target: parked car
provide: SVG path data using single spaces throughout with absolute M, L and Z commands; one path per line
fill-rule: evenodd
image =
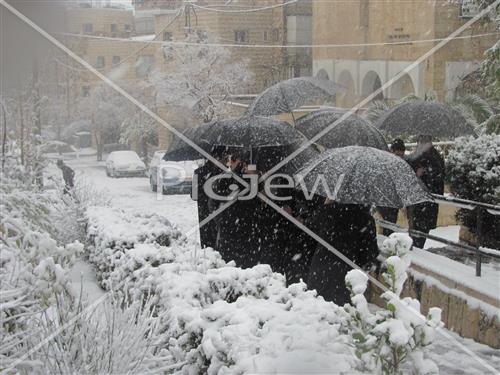
M 143 161 L 139 157 L 136 152 L 132 151 L 115 151 L 110 153 L 106 161 L 106 174 L 110 177 L 140 177 L 145 176 L 146 171 L 146 167 Z
M 166 162 L 161 159 L 164 153 L 155 161 L 155 155 L 151 162 L 149 174 L 151 190 L 156 192 L 160 187 L 163 194 L 191 194 L 192 188 L 192 179 L 194 170 L 200 166 L 200 161 L 194 161 Z M 162 177 L 159 182 L 158 177 Z

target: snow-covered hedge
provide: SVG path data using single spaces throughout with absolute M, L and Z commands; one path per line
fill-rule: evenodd
M 111 289 L 112 285 L 117 285 L 126 279 L 132 277 L 132 273 L 148 264 L 154 266 L 173 261 L 172 257 L 165 248 L 175 243 L 177 247 L 186 241 L 179 232 L 164 217 L 154 214 L 149 215 L 143 214 L 130 215 L 123 211 L 115 208 L 94 206 L 87 209 L 85 215 L 87 226 L 87 237 L 89 241 L 89 259 L 96 267 L 98 281 L 104 289 Z
M 354 306 L 339 307 L 307 290 L 305 284 L 295 284 L 287 287 L 283 276 L 273 272 L 268 265 L 259 265 L 249 269 L 241 269 L 223 261 L 219 253 L 211 249 L 199 249 L 186 241 L 176 229 L 160 216 L 130 216 L 117 209 L 90 208 L 87 214 L 89 239 L 93 245 L 90 257 L 97 267 L 103 286 L 116 292 L 122 292 L 132 300 L 139 300 L 146 295 L 163 315 L 158 318 L 161 333 L 158 338 L 159 353 L 170 360 L 169 368 L 177 374 L 221 374 L 313 372 L 332 373 L 357 371 L 380 372 L 392 368 L 396 371 L 404 365 L 408 368 L 418 368 L 415 373 L 432 373 L 436 368 L 419 354 L 414 358 L 411 353 L 416 350 L 422 353 L 422 346 L 409 338 L 422 333 L 413 323 L 422 317 L 417 309 L 415 319 L 410 319 L 414 311 L 403 316 L 404 309 L 417 307 L 415 302 L 399 302 L 397 313 L 388 305 L 387 313 L 373 314 L 373 329 L 367 331 L 382 345 L 374 346 L 361 345 L 353 330 L 359 320 L 358 307 L 365 289 L 354 286 L 353 300 Z M 377 324 L 379 318 L 405 328 L 401 335 L 408 335 L 408 340 L 386 344 L 384 340 L 390 340 L 390 333 Z M 394 257 L 390 258 L 388 276 L 394 271 L 394 264 L 400 263 L 396 248 L 403 241 L 395 236 L 387 245 L 387 249 L 393 249 Z M 397 267 L 398 286 L 391 295 L 390 305 L 395 304 L 406 275 L 404 267 Z M 404 353 L 392 365 L 387 354 L 393 349 L 400 352 L 403 347 Z M 426 343 L 432 339 L 432 326 L 426 334 Z M 369 327 L 365 321 L 360 327 Z M 380 350 L 386 345 L 388 352 Z
M 455 146 L 449 153 L 447 161 L 447 175 L 452 191 L 457 197 L 494 204 L 500 204 L 500 135 L 483 135 L 477 138 L 461 138 L 457 139 Z M 500 216 L 485 214 L 483 232 L 490 237 L 485 245 L 497 248 L 500 244 Z M 461 209 L 458 215 L 460 221 L 476 233 L 476 211 Z
M 56 225 L 57 219 L 66 206 L 60 194 L 55 191 L 40 191 L 36 185 L 31 183 L 20 165 L 11 160 L 12 164 L 1 173 L 0 195 L 0 233 L 1 237 L 0 280 L 1 289 L 0 298 L 0 358 L 3 370 L 11 366 L 25 369 L 27 373 L 31 373 L 34 355 L 23 359 L 19 358 L 41 339 L 36 334 L 42 312 L 52 307 L 59 296 L 70 296 L 71 292 L 67 272 L 76 258 L 83 251 L 83 246 L 80 242 L 64 243 L 58 241 L 62 229 Z

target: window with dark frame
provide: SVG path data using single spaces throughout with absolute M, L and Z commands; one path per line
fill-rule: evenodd
M 237 30 L 234 32 L 235 42 L 242 43 L 248 43 L 249 41 L 249 34 L 248 30 Z
M 111 24 L 111 31 L 112 33 L 116 33 L 118 30 L 117 24 Z
M 273 40 L 274 42 L 278 42 L 280 39 L 281 34 L 280 29 L 276 28 L 274 28 L 272 32 L 273 36 Z
M 164 31 L 163 34 L 163 41 L 172 41 L 172 32 Z
M 95 67 L 98 68 L 103 68 L 105 65 L 105 60 L 104 56 L 97 56 L 96 60 L 96 64 Z
M 93 31 L 93 24 L 91 23 L 87 23 L 83 24 L 83 33 L 87 34 L 91 34 Z
M 84 85 L 86 86 L 82 86 L 81 90 L 81 94 L 83 97 L 87 97 L 90 96 L 90 86 Z

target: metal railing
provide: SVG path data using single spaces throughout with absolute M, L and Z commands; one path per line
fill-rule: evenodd
M 483 227 L 483 220 L 485 211 L 493 215 L 500 215 L 500 206 L 486 203 L 435 194 L 433 194 L 434 202 L 440 204 L 445 204 L 464 209 L 473 210 L 477 209 L 477 229 L 476 233 L 477 241 L 476 246 L 466 244 L 449 240 L 441 237 L 411 229 L 402 227 L 394 223 L 379 219 L 376 219 L 377 224 L 381 227 L 397 232 L 402 232 L 407 233 L 411 236 L 429 239 L 457 248 L 461 249 L 471 255 L 475 255 L 476 269 L 476 276 L 480 277 L 483 258 L 483 256 L 493 257 L 500 260 L 500 252 L 493 252 L 482 248 L 484 238 Z

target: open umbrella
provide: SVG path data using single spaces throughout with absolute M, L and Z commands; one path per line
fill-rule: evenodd
M 305 141 L 303 135 L 286 122 L 259 116 L 245 116 L 240 118 L 223 120 L 219 121 L 212 126 L 207 128 L 199 137 L 199 141 L 204 141 L 212 145 L 221 145 L 236 148 L 244 148 L 250 151 L 259 147 L 291 145 L 298 142 Z
M 307 139 L 299 132 L 286 122 L 276 120 L 271 118 L 255 116 L 246 116 L 239 118 L 218 121 L 201 125 L 195 128 L 189 128 L 183 134 L 196 144 L 207 152 L 215 156 L 228 155 L 236 152 L 245 154 L 251 162 L 256 163 L 259 170 L 266 171 L 270 169 L 279 162 L 299 148 Z M 191 160 L 203 158 L 195 149 L 180 139 L 175 137 L 169 150 L 163 158 L 170 161 Z M 293 173 L 318 154 L 317 150 L 310 146 L 279 170 L 284 173 Z
M 247 110 L 248 114 L 252 115 L 269 116 L 276 115 L 282 113 L 287 113 L 306 104 L 319 100 L 325 100 L 332 99 L 336 93 L 343 91 L 343 87 L 331 81 L 312 77 L 301 77 L 294 78 L 280 82 L 268 88 L 255 98 Z
M 316 142 L 326 148 L 336 148 L 356 145 L 376 148 L 384 151 L 388 151 L 387 144 L 381 132 L 363 118 L 353 113 L 349 116 L 334 126 L 323 136 Z M 308 138 L 311 139 L 323 130 L 339 120 L 346 112 L 338 109 L 324 110 L 314 111 L 297 120 L 295 127 Z
M 270 118 L 257 116 L 246 116 L 239 118 L 219 121 L 216 125 L 209 128 L 203 135 L 203 142 L 225 149 L 228 154 L 235 152 L 244 152 L 248 158 L 250 162 L 257 164 L 258 170 L 263 171 L 269 170 L 304 144 L 307 140 L 304 136 L 288 123 Z M 299 154 L 280 169 L 281 173 L 293 173 L 318 154 L 317 150 L 312 145 Z
M 460 136 L 475 135 L 474 128 L 458 111 L 449 106 L 436 102 L 416 100 L 418 101 L 411 101 L 400 104 L 389 110 L 377 121 L 376 127 L 382 131 L 392 136 L 413 136 L 421 134 L 425 134 L 430 135 L 439 139 L 452 139 Z
M 168 150 L 163 157 L 163 160 L 172 161 L 192 160 L 203 159 L 206 157 L 201 154 L 193 147 L 189 143 L 185 142 L 179 137 L 175 136 Z M 192 128 L 188 128 L 181 133 L 199 147 L 210 154 L 214 155 L 214 147 L 204 140 L 203 136 L 207 130 L 216 124 L 216 122 L 211 122 Z
M 296 175 L 296 180 L 310 192 L 314 191 L 317 186 L 316 194 L 329 197 L 340 203 L 351 204 L 361 204 L 401 208 L 432 199 L 430 195 L 419 181 L 411 167 L 402 159 L 390 153 L 369 147 L 355 146 L 327 150 L 302 168 Z

